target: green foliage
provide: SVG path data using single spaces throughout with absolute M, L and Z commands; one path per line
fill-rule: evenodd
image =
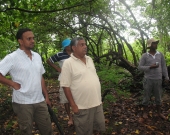
M 1 49 L 0 59 L 17 48 L 15 36 L 16 32 L 19 28 L 28 27 L 32 29 L 36 38 L 36 45 L 34 49 L 37 52 L 42 56 L 43 63 L 48 74 L 51 73 L 50 69 L 46 63 L 46 60 L 52 55 L 61 50 L 61 42 L 64 38 L 68 37 L 72 38 L 76 36 L 81 36 L 86 39 L 88 46 L 88 55 L 92 56 L 95 59 L 99 59 L 99 61 L 103 58 L 108 62 L 117 64 L 118 65 L 124 61 L 119 58 L 123 57 L 136 66 L 141 55 L 145 47 L 144 45 L 147 37 L 152 35 L 161 39 L 162 41 L 162 50 L 165 55 L 169 45 L 169 22 L 168 18 L 169 16 L 168 1 L 163 1 L 155 0 L 154 3 L 140 0 L 119 1 L 105 0 L 98 0 L 94 1 L 84 0 L 45 0 L 41 1 L 35 0 L 7 0 L 5 1 L 0 1 L 0 51 Z M 99 73 L 102 77 L 107 76 L 102 81 L 102 89 L 112 87 L 117 88 L 121 78 L 126 77 L 118 69 L 114 67 L 114 72 L 113 69 L 108 69 L 112 71 L 107 73 L 107 69 Z M 166 54 L 167 61 L 169 62 L 169 53 Z M 126 86 L 133 82 L 129 79 L 127 84 L 126 82 Z M 125 85 L 121 85 L 126 89 Z M 163 22 L 165 18 L 166 23 Z M 135 39 L 134 41 L 130 39 Z
M 129 93 L 127 89 L 126 90 L 120 89 L 119 83 L 122 79 L 123 78 L 127 76 L 129 74 L 125 72 L 124 69 L 121 69 L 116 66 L 112 67 L 110 67 L 106 65 L 96 65 L 97 69 L 98 69 L 97 73 L 99 77 L 101 83 L 102 91 L 102 95 L 109 89 L 110 91 L 102 98 L 104 98 L 104 102 L 103 107 L 106 108 L 110 105 L 109 104 L 113 103 L 118 99 L 122 97 L 124 97 L 128 98 L 130 94 Z
M 100 79 L 102 85 L 102 89 L 110 88 L 117 87 L 115 86 L 119 83 L 118 82 L 122 76 L 120 76 L 117 70 L 120 70 L 115 68 L 116 67 L 107 67 L 107 65 L 96 65 L 97 68 L 99 68 L 99 72 L 98 70 L 97 73 Z
M 106 133 L 110 135 L 111 135 L 113 131 L 113 127 L 111 127 L 113 126 L 109 127 L 106 129 Z
M 10 39 L 2 37 L 1 35 L 0 38 L 0 51 L 1 51 L 0 55 L 0 59 L 4 58 L 6 55 L 12 52 L 16 49 L 17 45 L 16 42 L 12 42 Z
M 0 123 L 3 123 L 10 118 L 8 117 L 11 116 L 13 114 L 12 105 L 11 100 L 12 102 L 12 95 L 11 97 L 12 90 L 5 86 L 0 84 L 0 113 L 1 111 L 0 116 Z M 11 128 L 11 124 L 10 124 L 6 126 L 6 128 L 7 130 Z
M 136 41 L 131 44 L 132 47 L 136 55 L 137 59 L 138 60 L 139 60 L 142 54 L 142 47 L 140 43 L 136 40 Z M 133 63 L 133 57 L 130 51 L 126 45 L 125 46 L 125 47 L 127 58 L 129 61 Z
M 170 52 L 166 52 L 165 59 L 166 57 L 166 63 L 169 67 L 170 65 Z
M 58 113 L 58 109 L 57 108 L 53 108 L 54 113 L 57 114 Z
M 128 75 L 129 75 L 129 73 L 117 66 L 116 65 L 112 66 L 108 67 L 110 66 L 99 64 L 101 65 L 97 64 L 99 65 L 96 64 L 97 69 L 100 69 L 97 72 L 98 76 L 99 76 L 102 87 L 102 90 L 109 88 L 118 88 L 119 85 L 118 85 L 121 80 Z
M 163 41 L 160 41 L 159 45 L 158 43 L 158 49 L 157 50 L 164 54 L 164 56 L 166 60 L 166 63 L 169 67 L 170 63 L 170 52 L 169 51 L 165 51 L 167 50 L 163 44 Z M 136 42 L 132 43 L 133 50 L 135 51 L 136 56 L 138 60 L 141 58 L 142 52 L 141 53 L 142 47 L 138 41 L 134 41 Z M 133 62 L 133 58 L 131 53 L 126 46 L 125 47 L 127 58 L 130 62 Z M 155 39 L 157 39 L 156 37 Z
M 112 103 L 116 101 L 116 98 L 114 97 L 112 96 L 114 95 L 108 94 L 105 96 L 105 101 L 107 101 L 112 102 Z
M 12 127 L 14 123 L 14 121 L 12 120 L 10 120 L 5 127 L 5 130 L 9 130 L 13 128 Z

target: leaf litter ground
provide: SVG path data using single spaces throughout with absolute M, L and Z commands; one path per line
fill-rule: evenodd
M 134 93 L 128 98 L 122 97 L 118 97 L 117 96 L 116 91 L 110 93 L 115 97 L 117 97 L 117 98 L 117 102 L 110 102 L 108 106 L 104 108 L 105 119 L 106 125 L 106 132 L 105 132 L 100 135 L 138 135 L 136 134 L 143 135 L 170 135 L 170 93 L 166 91 L 167 92 L 164 92 L 163 98 L 162 113 L 166 116 L 168 120 L 166 121 L 157 116 L 156 112 L 155 105 L 151 104 L 148 111 L 149 117 L 148 119 L 143 119 L 142 117 L 142 113 L 143 109 L 141 105 L 139 103 L 141 99 L 141 95 L 138 93 Z M 65 135 L 74 135 L 76 134 L 74 125 L 70 127 L 67 125 L 68 119 L 68 118 L 63 105 L 59 103 L 59 87 L 57 83 L 48 83 L 48 92 L 53 105 L 52 108 L 56 114 L 56 115 L 63 130 Z M 1 135 L 15 135 L 19 134 L 18 127 L 15 114 L 13 114 L 7 118 L 10 118 L 8 119 L 0 122 L 0 129 Z M 59 135 L 59 132 L 54 122 L 52 122 L 53 135 Z M 39 135 L 39 131 L 34 123 L 33 135 Z M 10 128 L 8 128 L 10 120 L 11 121 L 12 121 Z

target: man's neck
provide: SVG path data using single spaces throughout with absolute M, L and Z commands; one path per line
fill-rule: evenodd
M 20 47 L 20 49 L 24 51 L 30 59 L 32 59 L 32 55 L 31 50 L 27 49 L 24 49 Z
M 84 54 L 84 56 L 80 56 L 74 53 L 73 54 L 74 56 L 79 59 L 84 63 L 86 64 L 86 59 Z
M 70 51 L 66 51 L 66 52 L 69 56 L 72 52 Z
M 157 52 L 156 49 L 151 49 L 150 48 L 149 53 L 153 55 Z

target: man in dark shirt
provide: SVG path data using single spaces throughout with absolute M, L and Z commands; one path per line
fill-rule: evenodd
M 138 68 L 142 71 L 144 72 L 144 79 L 143 83 L 144 91 L 144 95 L 142 104 L 144 105 L 144 109 L 143 118 L 148 118 L 147 111 L 148 110 L 147 107 L 148 106 L 152 91 L 155 98 L 156 107 L 158 115 L 162 118 L 165 119 L 167 118 L 161 113 L 161 107 L 160 109 L 161 104 L 162 88 L 162 76 L 164 76 L 166 81 L 170 80 L 169 79 L 166 65 L 164 57 L 162 53 L 157 51 L 157 46 L 159 42 L 159 40 L 156 40 L 152 38 L 147 41 L 147 47 L 149 50 L 149 51 L 143 54 L 140 60 Z
M 66 59 L 70 57 L 71 51 L 70 44 L 71 40 L 70 39 L 66 39 L 62 41 L 62 47 L 63 51 L 62 52 L 58 52 L 58 53 L 50 57 L 47 61 L 48 64 L 52 67 L 58 72 L 61 73 L 61 69 L 63 64 Z M 61 86 L 59 91 L 60 95 L 60 103 L 63 103 L 65 107 L 67 113 L 69 117 L 68 125 L 71 126 L 69 125 L 73 125 L 72 114 L 71 116 L 70 109 L 70 104 L 69 104 L 67 99 Z M 55 62 L 58 62 L 59 66 L 56 65 Z M 60 81 L 60 74 L 58 80 Z

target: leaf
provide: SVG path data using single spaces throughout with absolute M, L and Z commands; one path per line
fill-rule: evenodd
M 64 117 L 66 118 L 64 118 L 62 119 L 66 121 L 70 119 L 68 117 Z
M 135 133 L 138 134 L 140 133 L 139 130 L 136 130 Z
M 105 119 L 105 123 L 109 123 L 109 119 Z
M 108 114 L 108 112 L 104 112 L 104 116 L 106 114 Z
M 119 125 L 123 124 L 121 123 L 123 122 L 118 122 Z

